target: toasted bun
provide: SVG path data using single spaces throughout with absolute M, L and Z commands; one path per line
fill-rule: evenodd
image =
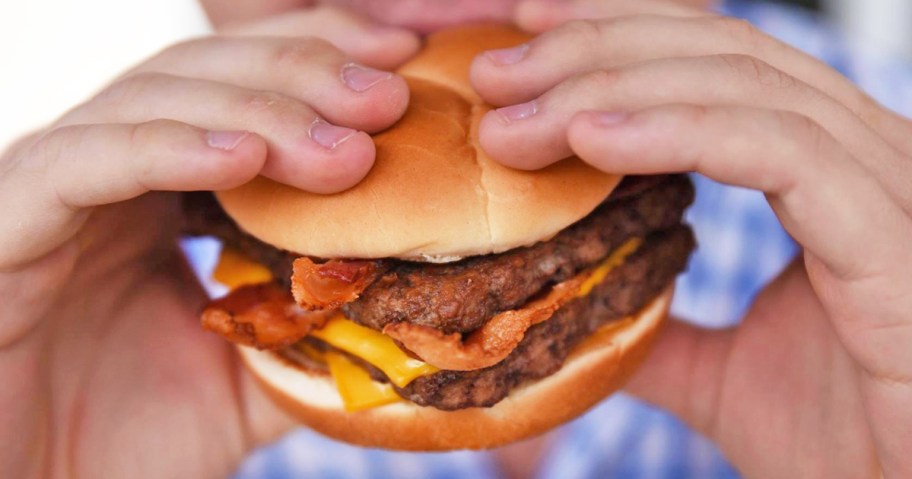
M 238 188 L 216 194 L 226 211 L 243 229 L 262 240 L 286 250 L 318 257 L 378 258 L 389 257 L 445 262 L 466 256 L 500 252 L 546 239 L 588 214 L 614 189 L 621 177 L 599 172 L 576 158 L 566 159 L 542 170 L 531 172 L 509 169 L 489 159 L 478 146 L 476 126 L 489 109 L 472 90 L 467 76 L 472 57 L 485 50 L 517 45 L 528 39 L 527 35 L 507 27 L 477 26 L 440 32 L 430 37 L 423 52 L 399 70 L 408 82 L 411 94 L 409 109 L 393 128 L 374 136 L 377 152 L 375 165 L 362 182 L 345 192 L 329 195 L 312 194 L 260 177 Z
M 596 333 L 575 349 L 562 368 L 551 376 L 514 390 L 507 398 L 490 408 L 472 408 L 449 412 L 408 402 L 397 403 L 357 412 L 344 412 L 341 399 L 328 376 L 311 375 L 286 363 L 271 353 L 239 346 L 245 363 L 269 395 L 289 413 L 316 431 L 336 439 L 363 446 L 402 450 L 429 451 L 490 448 L 537 435 L 578 416 L 621 387 L 646 356 L 669 307 L 672 293 L 670 288 L 647 306 L 631 321 L 618 328 Z

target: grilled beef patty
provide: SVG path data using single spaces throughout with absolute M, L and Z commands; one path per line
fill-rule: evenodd
M 684 211 L 693 199 L 693 186 L 685 175 L 626 178 L 606 201 L 592 213 L 547 241 L 497 254 L 472 257 L 452 263 L 432 264 L 393 260 L 386 260 L 387 271 L 354 301 L 343 306 L 343 312 L 351 320 L 377 330 L 392 322 L 406 321 L 439 329 L 446 333 L 473 331 L 480 327 L 492 316 L 502 311 L 517 308 L 548 285 L 564 280 L 597 263 L 628 239 L 671 228 L 679 224 Z M 258 240 L 240 230 L 211 198 L 195 197 L 190 204 L 187 230 L 192 234 L 207 234 L 219 237 L 229 246 L 241 251 L 252 259 L 266 266 L 285 287 L 289 286 L 292 264 L 299 255 L 281 250 Z
M 671 177 L 641 194 L 605 204 L 582 220 L 562 231 L 550 240 L 498 254 L 473 257 L 450 264 L 430 264 L 399 262 L 363 292 L 357 300 L 342 306 L 347 318 L 377 330 L 392 322 L 406 321 L 439 329 L 446 333 L 471 331 L 480 327 L 492 316 L 502 311 L 519 307 L 549 284 L 569 279 L 584 269 L 598 263 L 629 238 L 672 227 L 680 223 L 683 212 L 693 199 L 693 189 L 686 176 Z
M 689 227 L 681 225 L 670 230 L 648 236 L 645 243 L 621 265 L 616 268 L 587 296 L 573 300 L 562 307 L 549 319 L 530 328 L 521 342 L 509 356 L 495 366 L 473 371 L 454 371 L 446 370 L 418 378 L 403 388 L 396 388 L 401 396 L 417 404 L 445 410 L 454 410 L 472 407 L 490 407 L 505 398 L 512 389 L 526 382 L 546 377 L 558 371 L 572 349 L 604 325 L 634 314 L 643 308 L 673 282 L 676 275 L 684 269 L 690 252 L 694 247 L 694 240 Z M 346 355 L 353 361 L 368 370 L 375 380 L 389 382 L 383 372 L 360 358 L 338 350 L 314 338 L 307 338 L 308 343 L 322 350 L 331 349 Z
M 491 367 L 474 371 L 442 371 L 418 378 L 404 388 L 397 388 L 399 394 L 415 403 L 445 410 L 491 406 L 504 399 L 515 386 L 556 373 L 573 348 L 603 325 L 638 312 L 670 284 L 684 267 L 695 242 L 689 228 L 680 223 L 684 211 L 693 199 L 693 186 L 684 175 L 657 177 L 627 178 L 597 210 L 547 241 L 497 254 L 473 257 L 453 263 L 431 264 L 384 259 L 384 274 L 342 310 L 348 318 L 379 331 L 390 322 L 407 321 L 440 329 L 446 333 L 469 333 L 502 311 L 519 308 L 555 283 L 563 281 L 596 264 L 631 237 L 642 237 L 646 241 L 587 296 L 568 302 L 549 319 L 530 328 L 519 345 L 506 359 Z M 189 197 L 188 233 L 214 235 L 266 267 L 288 288 L 293 260 L 301 255 L 280 250 L 241 231 L 226 215 L 211 196 Z M 379 381 L 389 381 L 381 371 L 359 358 L 348 355 Z M 321 349 L 334 349 L 313 337 L 303 340 Z M 282 355 L 292 361 L 303 356 L 289 352 Z

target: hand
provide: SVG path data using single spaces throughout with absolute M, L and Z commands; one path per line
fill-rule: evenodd
M 515 50 L 486 53 L 475 60 L 472 75 L 476 88 L 490 102 L 505 107 L 484 117 L 480 131 L 483 148 L 503 163 L 520 168 L 538 168 L 574 154 L 602 170 L 628 174 L 696 171 L 719 181 L 763 191 L 786 229 L 803 246 L 803 255 L 762 293 L 738 329 L 710 332 L 675 322 L 664 333 L 652 357 L 630 386 L 632 392 L 676 414 L 718 443 L 726 455 L 748 477 L 873 477 L 881 471 L 887 477 L 912 477 L 912 293 L 912 187 L 912 124 L 875 103 L 835 71 L 761 33 L 745 22 L 705 14 L 656 1 L 526 2 L 518 8 L 519 22 L 529 28 L 547 28 L 585 12 L 591 19 L 565 23 Z
M 315 192 L 339 191 L 356 183 L 371 167 L 375 150 L 368 133 L 388 126 L 403 113 L 409 94 L 402 78 L 358 65 L 391 66 L 412 54 L 419 44 L 412 34 L 392 29 L 372 29 L 366 22 L 322 7 L 268 20 L 272 35 L 326 33 L 330 39 L 345 38 L 352 57 L 318 38 L 216 36 L 178 44 L 149 59 L 46 129 L 22 141 L 0 158 L 0 297 L 5 298 L 0 318 L 0 467 L 4 476 L 149 477 L 225 477 L 249 449 L 290 427 L 290 421 L 261 396 L 237 364 L 230 346 L 200 329 L 197 317 L 206 298 L 179 251 L 180 196 L 162 191 L 217 190 L 236 186 L 259 174 Z M 232 29 L 232 34 L 262 30 L 263 24 Z

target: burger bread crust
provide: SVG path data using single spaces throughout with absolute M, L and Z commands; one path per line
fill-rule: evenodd
M 514 390 L 507 398 L 490 408 L 471 408 L 454 411 L 443 411 L 430 407 L 423 407 L 406 401 L 355 412 L 347 412 L 329 376 L 322 374 L 311 374 L 282 360 L 272 353 L 242 346 L 238 347 L 245 365 L 269 396 L 287 412 L 318 432 L 333 438 L 358 445 L 400 450 L 431 451 L 490 448 L 539 434 L 578 416 L 621 387 L 646 357 L 658 333 L 669 308 L 673 291 L 670 287 L 631 319 L 614 328 L 610 325 L 578 346 L 557 373 Z
M 240 187 L 216 194 L 225 211 L 249 233 L 281 249 L 324 258 L 398 258 L 429 261 L 452 261 L 466 256 L 497 253 L 546 239 L 590 213 L 617 185 L 621 177 L 598 171 L 576 158 L 566 159 L 535 173 L 507 168 L 488 158 L 478 145 L 478 122 L 489 109 L 472 90 L 467 74 L 473 57 L 485 50 L 513 46 L 528 40 L 527 34 L 501 26 L 474 26 L 442 32 L 430 37 L 425 50 L 399 70 L 410 85 L 410 105 L 402 120 L 390 129 L 374 136 L 377 152 L 375 166 L 358 186 L 332 196 L 309 193 L 260 177 Z

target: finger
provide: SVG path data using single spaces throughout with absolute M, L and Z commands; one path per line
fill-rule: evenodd
M 514 20 L 519 27 L 525 30 L 535 32 L 543 32 L 569 21 L 583 19 L 613 18 L 624 16 L 646 14 L 686 17 L 703 16 L 711 14 L 705 10 L 684 5 L 682 1 L 642 0 L 570 0 L 566 1 L 544 0 L 526 0 L 519 3 L 515 9 Z
M 311 37 L 303 38 L 266 38 L 208 37 L 179 45 L 166 50 L 133 71 L 130 75 L 145 72 L 154 72 L 221 82 L 253 89 L 277 92 L 300 100 L 310 105 L 331 123 L 369 131 L 376 131 L 388 127 L 403 114 L 408 102 L 408 88 L 402 78 L 390 72 L 375 70 L 357 63 L 326 41 Z
M 421 45 L 420 39 L 415 33 L 403 28 L 379 25 L 350 11 L 330 6 L 323 5 L 307 9 L 297 9 L 251 23 L 223 28 L 221 32 L 229 35 L 262 36 L 287 36 L 292 37 L 311 36 L 327 40 L 360 63 L 382 69 L 391 69 L 399 65 L 415 54 Z
M 908 238 L 912 237 L 912 223 L 878 182 L 850 156 L 829 133 L 807 117 L 793 113 L 747 108 L 672 105 L 648 109 L 631 115 L 587 112 L 577 115 L 570 123 L 568 137 L 574 152 L 584 160 L 603 170 L 626 174 L 644 174 L 695 171 L 721 182 L 763 191 L 783 225 L 807 250 L 818 257 L 844 282 L 859 278 L 876 277 L 901 285 L 909 285 L 909 277 L 900 277 L 895 261 L 909 259 Z
M 912 256 L 907 240 L 912 236 L 912 221 L 873 178 L 858 165 L 826 131 L 809 119 L 792 113 L 740 108 L 664 106 L 629 115 L 585 113 L 574 118 L 568 131 L 571 145 L 581 158 L 607 171 L 642 174 L 675 171 L 698 171 L 719 181 L 766 191 L 771 205 L 787 230 L 804 246 L 808 274 L 842 343 L 862 369 L 862 390 L 869 415 L 880 419 L 871 426 L 886 470 L 903 471 L 903 447 L 908 442 L 909 428 L 895 427 L 906 419 L 900 412 L 912 396 L 912 355 L 908 346 L 912 336 L 912 323 L 909 318 Z M 654 401 L 671 392 L 648 381 L 635 387 Z
M 741 106 L 793 111 L 812 118 L 843 142 L 848 151 L 881 181 L 898 202 L 912 210 L 912 192 L 907 185 L 912 182 L 905 157 L 885 142 L 850 110 L 827 95 L 755 58 L 742 55 L 718 55 L 705 57 L 656 60 L 605 71 L 598 71 L 578 76 L 564 82 L 531 103 L 507 107 L 487 114 L 482 120 L 480 132 L 481 144 L 490 155 L 509 165 L 521 168 L 537 168 L 569 156 L 571 152 L 566 137 L 566 125 L 575 112 L 590 109 L 630 111 L 670 103 Z
M 472 67 L 473 84 L 482 96 L 491 103 L 501 105 L 518 103 L 532 99 L 566 79 L 581 73 L 662 58 L 677 58 L 724 54 L 750 55 L 816 88 L 850 109 L 890 143 L 908 154 L 912 152 L 912 124 L 879 105 L 838 72 L 822 62 L 761 32 L 744 20 L 712 15 L 686 18 L 669 16 L 639 15 L 605 20 L 571 22 L 541 36 L 525 46 L 521 57 L 495 51 L 478 57 Z
M 0 238 L 0 269 L 35 258 L 71 236 L 86 218 L 86 208 L 130 199 L 152 190 L 180 191 L 203 190 L 219 190 L 237 186 L 253 178 L 261 168 L 266 156 L 266 143 L 257 135 L 242 131 L 210 131 L 174 121 L 160 120 L 137 124 L 75 125 L 52 130 L 32 145 L 3 177 L 4 188 L 0 189 L 0 202 L 16 215 L 0 215 L 0 229 L 11 233 Z
M 669 320 L 659 334 L 650 354 L 625 387 L 625 390 L 650 403 L 667 410 L 683 420 L 697 431 L 710 436 L 713 432 L 712 426 L 719 411 L 718 403 L 733 336 L 732 331 L 711 331 L 698 328 L 676 320 Z
M 480 55 L 473 65 L 472 78 L 481 96 L 495 104 L 511 104 L 533 99 L 568 78 L 583 73 L 657 59 L 705 56 L 721 54 L 740 54 L 755 57 L 799 79 L 803 79 L 857 112 L 869 108 L 871 101 L 843 76 L 823 63 L 764 34 L 743 20 L 717 16 L 693 18 L 647 15 L 639 15 L 606 20 L 572 22 L 541 35 L 530 43 L 521 60 L 510 63 L 499 62 L 496 54 Z
M 137 123 L 166 118 L 217 130 L 242 130 L 255 132 L 265 138 L 269 147 L 269 156 L 260 173 L 277 181 L 313 192 L 328 193 L 339 191 L 352 186 L 365 176 L 373 164 L 375 153 L 373 142 L 366 133 L 332 124 L 300 100 L 274 93 L 250 90 L 216 82 L 175 77 L 168 75 L 148 73 L 129 77 L 110 87 L 100 95 L 60 120 L 61 125 L 87 123 Z
M 205 10 L 207 16 L 216 28 L 222 28 L 228 25 L 237 24 L 280 14 L 298 8 L 307 8 L 314 4 L 316 0 L 274 0 L 267 2 L 260 0 L 200 0 L 200 4 Z

